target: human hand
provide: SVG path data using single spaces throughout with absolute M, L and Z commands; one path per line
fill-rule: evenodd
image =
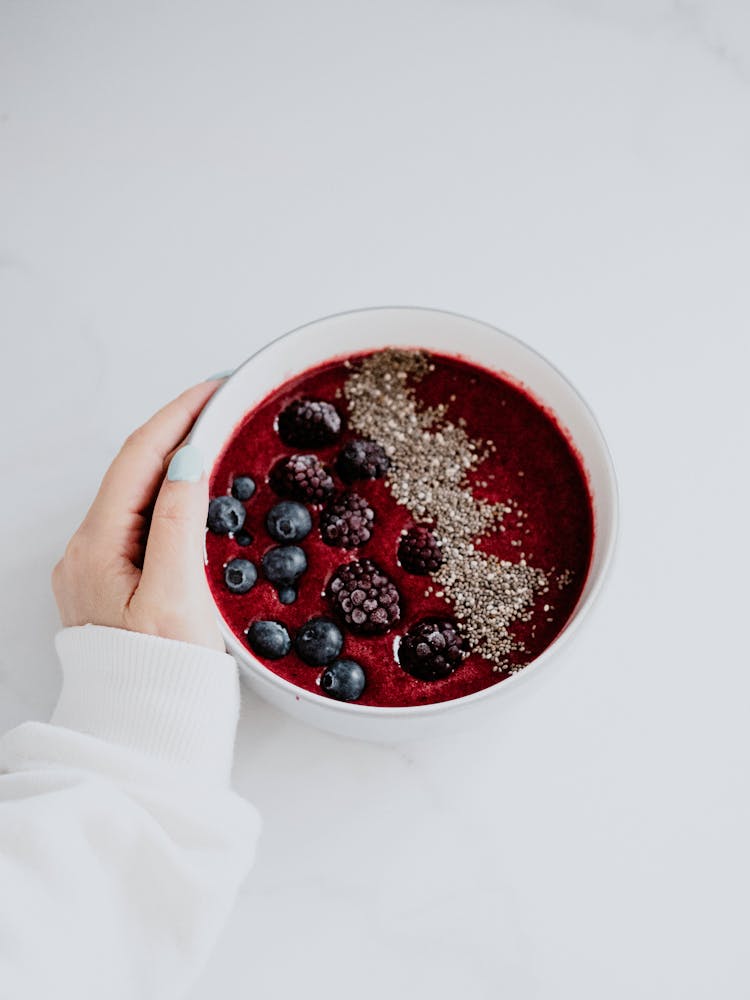
M 101 487 L 87 515 L 69 543 L 51 578 L 63 626 L 98 624 L 184 641 L 223 651 L 224 647 L 204 571 L 204 533 L 208 500 L 208 484 L 201 455 L 191 445 L 177 449 L 220 382 L 216 378 L 187 390 L 130 435 L 102 480 Z M 168 461 L 167 478 L 163 474 Z

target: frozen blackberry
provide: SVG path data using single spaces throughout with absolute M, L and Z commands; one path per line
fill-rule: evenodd
M 416 525 L 406 531 L 401 537 L 398 548 L 398 561 L 407 572 L 418 575 L 428 575 L 437 571 L 443 563 L 443 558 L 439 541 L 430 528 L 422 525 Z
M 336 467 L 339 474 L 345 481 L 380 478 L 385 475 L 390 466 L 390 460 L 382 446 L 374 442 L 363 439 L 354 439 L 345 445 L 338 457 Z
M 285 444 L 297 447 L 312 447 L 329 445 L 335 442 L 341 430 L 341 418 L 336 408 L 326 401 L 302 399 L 291 402 L 281 413 L 278 418 L 278 433 Z
M 367 500 L 352 491 L 341 494 L 332 500 L 321 514 L 320 529 L 322 540 L 328 545 L 350 549 L 365 543 L 370 539 L 372 531 L 375 515 Z
M 294 455 L 279 462 L 272 470 L 270 480 L 272 488 L 280 495 L 311 503 L 322 503 L 330 497 L 334 489 L 334 481 L 316 455 Z
M 403 669 L 416 678 L 429 681 L 447 677 L 461 665 L 465 656 L 464 642 L 453 622 L 445 619 L 425 618 L 413 625 L 399 643 L 398 658 Z
M 344 564 L 337 569 L 328 586 L 328 598 L 333 609 L 353 632 L 364 634 L 382 634 L 391 630 L 401 619 L 400 595 L 393 581 L 371 560 L 363 559 Z

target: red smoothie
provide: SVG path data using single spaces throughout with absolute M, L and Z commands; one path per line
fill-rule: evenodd
M 295 639 L 309 620 L 321 616 L 337 623 L 344 640 L 338 658 L 357 662 L 364 672 L 365 688 L 353 703 L 380 706 L 414 706 L 454 699 L 498 683 L 534 659 L 554 640 L 571 616 L 585 582 L 593 546 L 592 505 L 581 461 L 552 416 L 515 384 L 458 358 L 413 351 L 387 351 L 331 361 L 279 386 L 243 418 L 214 467 L 210 483 L 211 498 L 229 495 L 238 476 L 251 476 L 257 488 L 242 502 L 246 517 L 241 531 L 206 532 L 207 574 L 213 596 L 228 626 L 245 646 L 250 623 L 268 620 L 283 623 L 293 643 L 289 652 L 276 659 L 259 657 L 270 670 L 301 688 L 328 698 L 319 681 L 326 667 L 306 664 L 295 649 Z M 305 502 L 313 527 L 299 543 L 308 564 L 296 584 L 296 600 L 284 604 L 263 570 L 263 556 L 278 545 L 266 528 L 267 513 L 284 495 L 283 481 L 271 473 L 294 455 L 316 455 L 334 480 L 323 503 Z M 378 635 L 355 631 L 330 589 L 336 570 L 355 560 L 369 560 L 392 581 L 398 593 L 398 619 Z M 425 618 L 450 623 L 462 645 L 448 675 L 424 680 L 403 669 L 397 652 L 404 636 Z M 296 433 L 287 429 L 289 406 L 299 400 L 322 401 L 333 406 L 341 423 L 318 435 L 321 444 L 286 444 Z M 390 468 L 377 478 L 342 479 L 340 454 L 349 441 L 373 441 L 387 456 Z M 424 575 L 408 572 L 398 559 L 403 533 L 420 524 L 437 544 L 441 566 Z M 354 547 L 340 547 L 339 520 L 327 513 L 340 495 L 354 492 L 373 513 L 372 520 L 355 520 Z M 232 593 L 225 580 L 226 564 L 237 557 L 253 562 L 258 578 L 245 593 Z M 309 412 L 303 408 L 296 418 L 304 422 Z

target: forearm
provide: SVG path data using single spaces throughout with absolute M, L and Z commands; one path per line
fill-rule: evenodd
M 0 981 L 7 997 L 58 995 L 63 983 L 71 996 L 139 997 L 178 997 L 198 972 L 228 912 L 237 889 L 251 862 L 259 825 L 254 809 L 230 791 L 228 780 L 238 707 L 236 667 L 226 654 L 118 630 L 90 627 L 63 631 L 58 641 L 64 673 L 63 690 L 51 724 L 30 723 L 8 733 L 0 746 L 0 882 Z

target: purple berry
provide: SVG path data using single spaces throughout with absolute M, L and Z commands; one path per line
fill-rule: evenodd
M 385 475 L 390 466 L 390 461 L 382 446 L 374 442 L 363 439 L 355 439 L 348 442 L 343 448 L 338 458 L 336 467 L 339 474 L 345 481 L 380 478 Z
M 279 495 L 310 503 L 322 503 L 330 497 L 334 490 L 334 482 L 328 471 L 315 455 L 295 455 L 281 461 L 273 468 L 270 479 L 271 486 Z
M 281 439 L 285 444 L 295 447 L 316 447 L 329 445 L 335 442 L 341 431 L 341 418 L 336 408 L 326 401 L 303 399 L 291 402 L 280 414 L 278 420 L 278 432 Z
M 401 619 L 400 595 L 393 581 L 372 560 L 364 559 L 344 564 L 337 569 L 328 586 L 328 597 L 333 609 L 353 632 L 361 634 L 384 634 L 391 630 Z
M 425 618 L 413 625 L 399 643 L 398 658 L 403 669 L 418 679 L 430 681 L 447 677 L 461 665 L 466 654 L 463 640 L 459 633 L 456 624 L 449 620 L 434 618 Z
M 321 514 L 320 529 L 322 540 L 328 545 L 349 549 L 354 548 L 367 542 L 371 536 L 375 515 L 367 500 L 355 493 L 343 493 L 333 499 Z
M 411 528 L 402 535 L 398 548 L 398 559 L 401 565 L 407 572 L 418 575 L 428 575 L 437 571 L 443 563 L 443 557 L 438 539 L 429 527 L 418 525 Z

